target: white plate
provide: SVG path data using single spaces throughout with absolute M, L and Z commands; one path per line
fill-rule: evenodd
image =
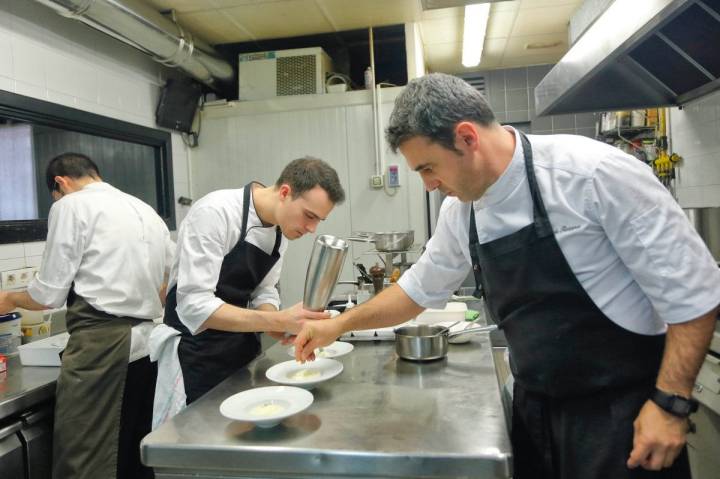
M 349 353 L 354 349 L 354 345 L 348 342 L 337 341 L 325 347 L 320 352 L 318 348 L 315 351 L 316 358 L 334 358 L 342 356 Z M 288 350 L 288 355 L 295 358 L 295 346 L 291 346 Z
M 304 389 L 288 386 L 272 386 L 252 389 L 241 392 L 229 397 L 222 402 L 219 409 L 221 414 L 229 419 L 253 422 L 259 427 L 266 428 L 272 427 L 278 424 L 284 419 L 308 408 L 314 400 L 313 394 Z
M 287 385 L 298 386 L 308 389 L 312 388 L 317 384 L 330 379 L 341 373 L 343 369 L 343 364 L 337 360 L 325 358 L 320 358 L 313 361 L 309 361 L 303 364 L 293 360 L 287 361 L 274 365 L 266 371 L 266 377 L 271 380 L 278 383 Z

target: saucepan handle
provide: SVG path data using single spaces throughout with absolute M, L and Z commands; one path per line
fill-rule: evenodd
M 454 337 L 467 334 L 477 334 L 490 332 L 498 329 L 497 325 L 491 325 L 471 328 L 458 331 L 452 332 L 448 334 L 448 338 Z

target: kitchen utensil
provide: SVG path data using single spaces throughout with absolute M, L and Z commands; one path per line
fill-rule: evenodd
M 286 386 L 271 386 L 247 390 L 233 395 L 223 401 L 220 406 L 220 413 L 229 419 L 253 422 L 259 427 L 266 428 L 272 427 L 280 423 L 283 419 L 303 411 L 311 405 L 314 399 L 312 393 L 301 388 Z
M 414 230 L 406 231 L 384 232 L 375 233 L 363 232 L 354 232 L 353 236 L 346 238 L 351 241 L 366 242 L 373 242 L 377 251 L 382 252 L 394 252 L 407 251 L 413 245 L 414 239 Z
M 325 358 L 320 358 L 310 362 L 300 363 L 294 360 L 286 361 L 275 365 L 269 368 L 266 372 L 266 377 L 272 381 L 286 385 L 298 386 L 307 389 L 311 389 L 320 383 L 328 380 L 340 374 L 343 370 L 343 364 L 337 360 Z
M 400 358 L 409 360 L 422 361 L 428 361 L 442 358 L 446 356 L 448 347 L 448 341 L 450 337 L 468 334 L 476 334 L 488 332 L 497 329 L 496 325 L 477 327 L 452 333 L 449 333 L 447 328 L 443 326 L 418 325 L 416 326 L 406 326 L 395 329 L 395 336 L 396 352 Z
M 317 237 L 314 243 L 306 274 L 303 302 L 305 308 L 314 311 L 323 311 L 330 298 L 342 268 L 349 244 L 343 240 L 330 235 L 322 235 Z

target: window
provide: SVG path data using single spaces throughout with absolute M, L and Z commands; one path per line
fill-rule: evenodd
M 45 170 L 49 161 L 59 154 L 70 151 L 86 154 L 96 162 L 103 180 L 151 205 L 166 222 L 171 230 L 175 228 L 175 218 L 172 183 L 170 133 L 145 127 L 14 94 L 0 91 L 0 231 L 0 244 L 44 239 L 47 232 L 47 217 L 52 201 L 46 185 Z

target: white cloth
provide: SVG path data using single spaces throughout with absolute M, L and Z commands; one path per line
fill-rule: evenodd
M 89 184 L 79 191 L 66 195 L 52 205 L 49 215 L 47 241 L 39 273 L 28 285 L 27 291 L 36 302 L 54 308 L 62 307 L 73 282 L 75 292 L 96 309 L 114 315 L 150 320 L 163 314 L 158 293 L 170 264 L 174 245 L 164 222 L 151 207 L 138 199 L 102 182 Z
M 133 362 L 149 355 L 149 339 L 153 330 L 157 325 L 153 322 L 148 321 L 137 325 L 131 328 L 131 347 L 129 357 L 129 362 Z
M 158 362 L 158 374 L 155 392 L 153 412 L 152 431 L 186 407 L 186 399 L 183 376 L 178 354 L 178 347 L 181 336 L 177 330 L 164 324 L 160 324 L 152 330 L 149 340 L 150 361 Z
M 177 284 L 177 313 L 180 320 L 193 334 L 198 333 L 209 316 L 224 303 L 215 293 L 222 263 L 225 257 L 239 241 L 242 227 L 243 195 L 244 188 L 232 190 L 221 190 L 209 193 L 194 204 L 181 224 L 178 232 L 177 251 L 170 275 L 169 290 Z M 280 299 L 276 286 L 281 275 L 282 256 L 287 248 L 287 239 L 283 237 L 279 250 L 281 257 L 252 293 L 250 307 L 255 308 L 262 304 L 271 304 L 280 309 Z M 276 238 L 275 226 L 264 226 L 257 214 L 251 196 L 251 203 L 249 207 L 246 240 L 268 254 L 272 253 Z
M 645 164 L 613 147 L 581 136 L 567 135 L 529 135 L 539 188 L 559 245 L 572 270 L 592 300 L 612 321 L 631 331 L 643 334 L 660 334 L 670 324 L 688 321 L 707 313 L 720 302 L 720 269 L 676 202 Z M 447 198 L 442 205 L 436 230 L 419 261 L 399 279 L 399 284 L 414 301 L 423 307 L 442 308 L 467 275 L 471 264 L 468 242 L 470 203 L 462 203 L 456 198 Z M 475 204 L 475 214 L 480 244 L 485 243 L 515 232 L 532 222 L 532 204 L 519 136 L 516 131 L 516 149 L 508 168 Z

